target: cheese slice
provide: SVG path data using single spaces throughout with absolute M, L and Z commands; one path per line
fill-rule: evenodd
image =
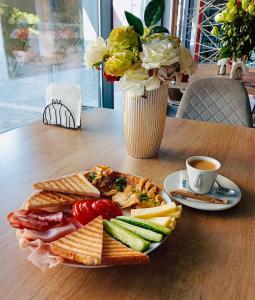
M 155 207 L 149 208 L 135 209 L 131 209 L 131 216 L 134 217 L 142 218 L 147 219 L 155 217 L 168 216 L 170 216 L 171 213 L 176 212 L 176 205 L 173 201 L 172 203 Z
M 169 225 L 171 221 L 171 217 L 167 216 L 165 217 L 154 217 L 147 220 L 150 221 L 156 224 L 161 226 L 168 227 L 168 225 Z
M 181 216 L 182 210 L 182 206 L 180 205 L 176 207 L 176 211 L 169 213 L 168 217 L 169 216 L 172 218 L 180 218 Z
M 150 221 L 158 225 L 159 225 L 170 228 L 172 230 L 174 230 L 176 223 L 176 222 L 175 218 L 173 218 L 169 216 L 165 217 L 156 217 L 148 219 L 148 221 Z
M 175 218 L 171 218 L 169 225 L 168 223 L 168 228 L 169 228 L 173 231 L 174 230 L 176 225 L 176 221 Z

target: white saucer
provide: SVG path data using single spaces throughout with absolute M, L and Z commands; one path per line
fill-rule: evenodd
M 217 186 L 216 182 L 212 190 L 207 195 L 212 195 L 216 197 L 221 199 L 225 198 L 229 199 L 227 204 L 217 204 L 209 203 L 197 200 L 187 200 L 184 198 L 177 196 L 171 198 L 182 204 L 196 209 L 211 211 L 225 210 L 230 208 L 236 205 L 240 202 L 241 198 L 241 191 L 237 185 L 231 180 L 221 175 L 218 175 L 217 180 L 222 186 L 228 188 L 236 190 L 236 195 L 227 197 L 221 194 L 216 192 L 215 189 Z M 182 183 L 183 179 L 186 179 L 187 183 L 186 189 L 192 191 L 189 187 L 187 178 L 188 178 L 186 170 L 181 170 L 173 173 L 167 176 L 164 181 L 164 189 L 168 194 L 170 190 L 179 189 L 183 189 Z

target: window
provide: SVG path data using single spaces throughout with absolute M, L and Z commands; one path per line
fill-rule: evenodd
M 124 11 L 128 11 L 132 13 L 142 19 L 143 19 L 143 14 L 146 6 L 149 1 L 149 0 L 113 0 L 113 27 L 116 28 L 122 26 L 127 26 L 128 24 L 125 17 Z M 121 110 L 122 104 L 122 93 L 118 82 L 114 82 L 114 108 L 118 110 Z
M 52 82 L 71 83 L 80 84 L 83 90 L 84 106 L 95 107 L 100 106 L 99 79 L 99 72 L 83 67 L 83 61 L 84 51 L 91 40 L 99 34 L 98 7 L 98 2 L 86 0 L 81 1 L 71 0 L 36 0 L 18 1 L 13 0 L 1 3 L 0 46 L 0 63 L 1 67 L 0 84 L 0 132 L 4 131 L 36 119 L 41 119 L 45 101 L 45 94 L 48 84 Z

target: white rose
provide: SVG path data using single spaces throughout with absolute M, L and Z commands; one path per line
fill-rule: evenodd
M 180 47 L 179 50 L 180 59 L 179 61 L 180 69 L 180 73 L 182 73 L 190 76 L 195 73 L 195 72 L 197 69 L 197 64 L 193 59 L 191 52 L 187 48 L 183 47 Z
M 152 90 L 159 88 L 160 84 L 160 81 L 156 75 L 150 77 L 148 74 L 148 71 L 141 67 L 138 64 L 127 70 L 123 76 L 120 81 L 120 85 L 123 90 L 129 90 L 130 93 L 132 97 L 139 97 L 143 95 L 145 90 L 149 91 Z
M 103 60 L 104 56 L 108 54 L 109 50 L 103 38 L 99 37 L 97 37 L 94 41 L 93 40 L 85 53 L 84 60 L 86 66 L 91 67 L 96 64 L 101 63 Z
M 160 87 L 160 82 L 159 78 L 155 75 L 154 75 L 150 77 L 146 80 L 145 85 L 146 90 L 149 91 L 157 89 Z
M 159 68 L 162 66 L 170 65 L 179 61 L 178 53 L 178 49 L 174 49 L 172 42 L 167 39 L 163 39 L 163 40 L 156 38 L 158 39 L 154 39 L 149 42 L 142 45 L 143 46 L 143 50 L 140 54 L 140 59 L 143 61 L 142 66 L 146 69 L 150 69 Z

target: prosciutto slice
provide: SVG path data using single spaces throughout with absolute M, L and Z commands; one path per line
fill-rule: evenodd
M 7 217 L 7 219 L 10 225 L 15 228 L 24 229 L 24 228 L 39 231 L 45 231 L 56 226 L 57 226 L 62 223 L 68 222 L 69 220 L 72 216 L 70 213 L 61 211 L 59 212 L 49 212 L 41 210 L 34 211 L 24 210 L 19 210 L 17 211 L 11 212 Z

